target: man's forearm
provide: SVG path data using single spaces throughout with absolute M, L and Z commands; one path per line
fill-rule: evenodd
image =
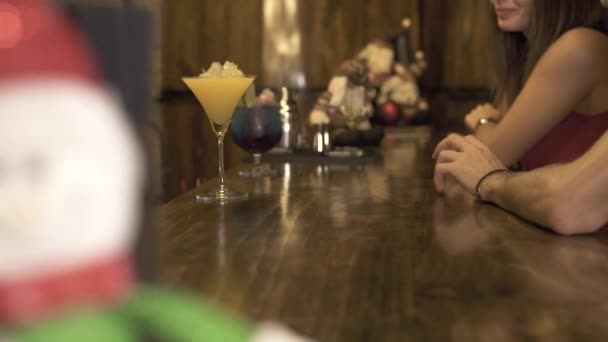
M 472 193 L 479 191 L 479 195 L 484 199 L 492 202 L 518 215 L 552 229 L 561 234 L 576 234 L 596 231 L 608 223 L 608 171 L 608 131 L 591 149 L 575 161 L 565 164 L 544 167 L 533 171 L 518 173 L 493 173 L 494 171 L 504 169 L 504 163 L 486 146 L 474 137 L 464 137 L 452 134 L 438 144 L 433 156 L 437 161 L 434 178 L 435 186 L 440 192 L 445 192 L 445 175 L 452 175 L 468 191 Z
M 484 183 L 482 190 L 487 192 L 486 198 L 500 206 L 523 217 L 552 229 L 560 234 L 575 234 L 593 232 L 605 226 L 608 221 L 608 159 L 608 131 L 594 145 L 594 146 L 577 160 L 567 164 L 546 167 L 525 173 L 514 173 L 503 175 L 497 175 Z
M 503 208 L 538 224 L 549 227 L 553 224 L 555 185 L 551 181 L 551 177 L 547 175 L 552 172 L 552 167 L 540 170 L 522 173 L 510 173 L 493 175 L 484 181 L 481 190 L 483 198 L 494 203 Z
M 593 232 L 605 225 L 608 220 L 608 177 L 604 171 L 603 159 L 596 163 L 585 163 L 583 159 L 576 163 L 546 167 L 529 172 L 498 174 L 487 179 L 482 186 L 482 194 L 484 198 L 517 215 L 551 229 L 561 234 L 576 234 Z

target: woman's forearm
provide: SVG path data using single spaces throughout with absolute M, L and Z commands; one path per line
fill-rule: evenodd
M 474 134 L 476 138 L 486 145 L 490 146 L 493 139 L 496 128 L 496 124 L 491 122 L 480 126 L 475 130 Z

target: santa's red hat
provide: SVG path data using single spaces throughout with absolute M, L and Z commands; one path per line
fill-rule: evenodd
M 59 9 L 42 0 L 0 0 L 0 84 L 10 81 L 27 78 L 75 78 L 97 83 L 100 77 L 94 61 L 92 52 L 85 40 L 70 21 Z

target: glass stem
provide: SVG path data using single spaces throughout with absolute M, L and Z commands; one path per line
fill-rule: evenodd
M 223 191 L 224 189 L 224 148 L 223 135 L 219 135 L 221 136 L 218 136 L 218 155 L 219 163 L 218 174 L 220 190 Z
M 254 166 L 259 166 L 261 163 L 261 159 L 262 155 L 259 153 L 255 153 L 254 152 L 253 157 Z

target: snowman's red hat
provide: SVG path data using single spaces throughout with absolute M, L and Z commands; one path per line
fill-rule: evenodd
M 30 78 L 74 78 L 96 82 L 100 79 L 91 50 L 81 35 L 67 18 L 56 8 L 49 5 L 47 1 L 39 0 L 0 0 L 0 84 L 9 81 Z

